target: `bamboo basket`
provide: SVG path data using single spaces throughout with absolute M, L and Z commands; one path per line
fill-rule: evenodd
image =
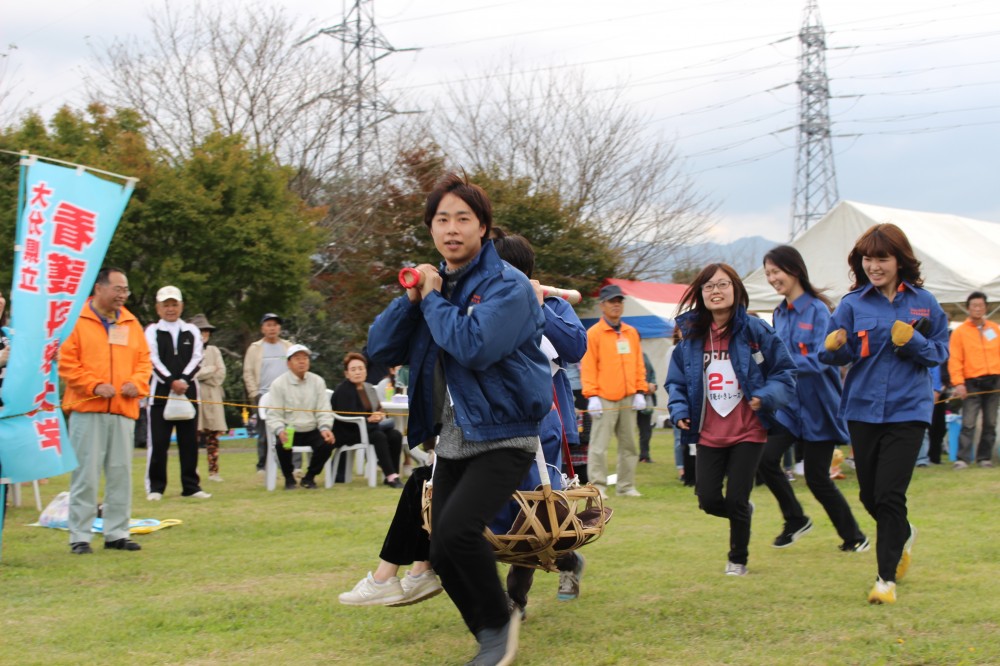
M 535 455 L 542 484 L 534 491 L 515 490 L 511 499 L 518 504 L 519 512 L 507 534 L 494 534 L 488 526 L 484 531 L 484 535 L 494 549 L 497 559 L 505 563 L 556 572 L 555 560 L 560 556 L 598 539 L 603 533 L 614 511 L 604 505 L 599 489 L 591 484 L 572 486 L 562 490 L 553 490 L 540 448 Z M 433 484 L 432 480 L 424 483 L 422 506 L 423 528 L 431 534 L 431 503 Z

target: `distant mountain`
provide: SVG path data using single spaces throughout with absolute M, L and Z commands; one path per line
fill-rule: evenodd
M 748 236 L 725 244 L 712 242 L 700 243 L 688 246 L 662 265 L 667 281 L 674 271 L 680 269 L 700 268 L 706 264 L 720 261 L 732 265 L 743 277 L 762 265 L 763 256 L 767 251 L 782 243 L 759 236 Z

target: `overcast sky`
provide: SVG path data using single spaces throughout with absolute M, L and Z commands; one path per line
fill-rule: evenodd
M 375 0 L 375 11 L 382 34 L 397 48 L 420 47 L 420 51 L 395 54 L 381 61 L 385 90 L 402 92 L 412 99 L 430 99 L 449 83 L 512 59 L 518 69 L 576 66 L 596 85 L 628 82 L 622 101 L 647 116 L 649 131 L 675 140 L 698 189 L 719 204 L 719 240 L 758 234 L 781 242 L 789 235 L 798 110 L 798 37 L 806 0 L 568 0 Z M 819 8 L 827 33 L 835 159 L 840 198 L 893 207 L 943 212 L 1000 222 L 997 179 L 1000 141 L 1000 5 L 994 0 L 820 0 Z M 91 53 L 118 38 L 145 37 L 148 13 L 162 6 L 162 0 L 48 0 L 44 2 L 4 2 L 0 8 L 0 43 L 6 64 L 5 85 L 15 87 L 14 99 L 49 114 L 62 103 L 83 105 L 81 77 L 90 67 Z M 265 0 L 301 19 L 304 31 L 335 25 L 342 17 L 343 1 Z M 169 0 L 175 6 L 191 5 L 194 0 Z

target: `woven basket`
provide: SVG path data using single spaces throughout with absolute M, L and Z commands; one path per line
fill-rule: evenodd
M 605 507 L 599 489 L 590 484 L 554 491 L 547 482 L 534 491 L 515 491 L 511 497 L 519 506 L 519 512 L 508 532 L 500 535 L 494 534 L 488 526 L 484 531 L 484 535 L 494 549 L 497 559 L 505 563 L 557 572 L 555 560 L 560 556 L 595 540 L 601 536 L 613 513 L 611 507 Z M 432 482 L 425 482 L 421 509 L 424 529 L 431 534 L 431 508 Z

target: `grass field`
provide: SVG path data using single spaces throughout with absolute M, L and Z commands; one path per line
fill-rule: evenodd
M 749 577 L 726 577 L 727 523 L 699 512 L 694 494 L 675 480 L 669 432 L 657 429 L 652 448 L 655 465 L 640 465 L 637 484 L 644 498 L 610 500 L 616 514 L 604 537 L 581 551 L 588 559 L 579 600 L 558 603 L 556 574 L 536 575 L 517 664 L 695 664 L 1000 664 L 1000 470 L 952 471 L 948 465 L 917 470 L 909 492 L 911 520 L 920 528 L 912 565 L 894 606 L 871 606 L 864 600 L 876 573 L 874 553 L 842 554 L 831 523 L 799 479 L 794 486 L 817 527 L 792 547 L 778 551 L 769 545 L 781 527 L 780 512 L 765 488 L 757 488 Z M 99 537 L 92 556 L 70 556 L 65 532 L 24 526 L 38 519 L 34 507 L 11 508 L 8 514 L 0 566 L 0 664 L 299 664 L 332 663 L 404 665 L 464 664 L 475 652 L 474 641 L 445 594 L 415 606 L 394 609 L 344 607 L 335 595 L 352 587 L 373 566 L 399 491 L 366 487 L 361 480 L 329 490 L 266 493 L 254 470 L 255 454 L 228 449 L 221 458 L 223 484 L 204 484 L 216 496 L 204 502 L 179 497 L 177 458 L 170 457 L 168 495 L 159 503 L 146 502 L 142 493 L 143 458 L 136 459 L 134 518 L 182 518 L 184 525 L 137 537 L 142 552 L 104 551 Z M 864 530 L 874 539 L 874 522 L 860 509 L 853 477 L 840 483 Z M 42 486 L 45 502 L 68 485 L 68 475 Z

